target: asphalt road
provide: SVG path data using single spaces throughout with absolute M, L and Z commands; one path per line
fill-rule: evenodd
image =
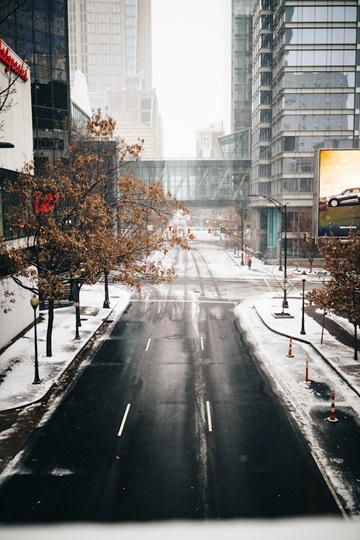
M 148 289 L 134 300 L 119 321 L 114 321 L 108 334 L 104 336 L 76 383 L 58 406 L 54 414 L 37 429 L 28 444 L 18 470 L 0 486 L 0 522 L 5 523 L 35 523 L 81 521 L 119 522 L 179 519 L 276 518 L 294 516 L 341 515 L 308 449 L 252 354 L 235 323 L 234 303 L 249 295 L 249 282 L 235 276 L 220 280 L 212 273 L 208 245 L 204 251 L 199 243 L 191 252 L 179 254 L 180 276 L 172 286 Z M 251 292 L 267 288 L 268 284 L 260 280 L 251 286 Z M 212 256 L 225 256 L 214 243 Z

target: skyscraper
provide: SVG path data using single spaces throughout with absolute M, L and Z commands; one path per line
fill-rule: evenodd
M 224 6 L 225 39 L 224 54 L 225 75 L 224 80 L 224 130 L 226 135 L 218 140 L 224 157 L 232 159 L 249 159 L 250 155 L 251 141 L 252 76 L 252 18 L 253 0 L 226 0 Z
M 69 0 L 69 24 L 70 64 L 71 70 L 80 70 L 87 77 L 90 101 L 94 110 L 100 109 L 114 118 L 117 124 L 117 134 L 129 143 L 135 142 L 139 136 L 145 140 L 145 157 L 161 157 L 162 134 L 155 91 L 152 87 L 151 0 Z
M 254 4 L 253 69 L 252 174 L 251 193 L 260 196 L 253 199 L 252 226 L 254 248 L 274 256 L 278 253 L 281 240 L 281 215 L 275 206 L 261 196 L 271 196 L 287 208 L 288 224 L 297 223 L 301 228 L 301 213 L 312 206 L 314 151 L 321 148 L 359 148 L 359 88 L 358 71 L 359 67 L 357 22 L 360 14 L 359 0 L 330 0 L 326 2 L 282 0 L 256 0 Z M 298 256 L 296 238 L 290 238 L 288 244 L 289 256 Z

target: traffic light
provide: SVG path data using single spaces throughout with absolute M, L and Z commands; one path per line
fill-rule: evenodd
M 309 233 L 304 233 L 304 242 L 308 243 L 309 241 Z
M 315 238 L 312 238 L 312 243 L 313 245 L 317 245 L 318 241 L 317 237 L 313 237 Z

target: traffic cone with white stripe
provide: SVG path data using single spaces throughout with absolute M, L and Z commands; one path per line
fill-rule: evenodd
M 325 419 L 328 421 L 332 423 L 335 423 L 339 421 L 339 420 L 335 415 L 335 391 L 332 391 L 331 402 L 330 416 L 327 418 Z
M 292 353 L 292 338 L 290 337 L 289 345 L 288 350 L 288 352 L 286 356 L 292 358 L 290 357 L 294 357 L 294 355 Z

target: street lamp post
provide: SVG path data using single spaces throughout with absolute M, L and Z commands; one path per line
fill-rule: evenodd
M 305 301 L 305 285 L 307 277 L 307 275 L 305 271 L 303 271 L 301 275 L 302 284 L 303 288 L 302 295 L 302 318 L 301 329 L 300 334 L 306 334 L 305 329 L 304 319 Z
M 35 295 L 34 294 L 30 300 L 31 307 L 33 308 L 34 316 L 34 336 L 35 358 L 35 364 L 34 362 L 35 372 L 33 384 L 40 384 L 41 380 L 39 376 L 38 359 L 37 337 L 37 329 L 36 314 L 36 310 L 39 304 L 39 300 L 37 296 Z
M 80 281 L 78 278 L 74 278 L 76 279 L 73 279 L 73 290 L 74 298 L 75 316 L 76 328 L 75 339 L 80 339 L 79 330 L 80 325 L 81 327 L 80 312 Z
M 356 319 L 354 323 L 354 360 L 358 361 L 357 337 L 357 327 L 359 323 L 359 319 Z M 360 293 L 360 289 L 356 288 L 355 288 L 351 290 L 353 291 L 352 292 L 354 311 L 356 315 L 356 309 L 360 304 L 357 300 L 357 296 L 359 299 Z
M 109 294 L 108 283 L 108 274 L 107 270 L 104 270 L 105 284 L 105 296 L 103 304 L 103 308 L 110 308 Z
M 287 281 L 287 205 L 281 203 L 277 200 L 271 197 L 266 195 L 261 195 L 263 197 L 276 206 L 279 212 L 280 211 L 283 216 L 284 220 L 284 225 L 283 229 L 284 233 L 284 294 L 282 306 L 284 308 L 289 308 L 287 297 L 286 287 Z M 281 243 L 280 245 L 280 254 L 281 252 Z M 279 268 L 281 268 L 281 263 Z
M 278 268 L 281 273 L 283 271 L 282 262 L 282 243 L 281 234 L 280 236 L 279 242 L 280 244 L 279 261 L 279 268 Z

